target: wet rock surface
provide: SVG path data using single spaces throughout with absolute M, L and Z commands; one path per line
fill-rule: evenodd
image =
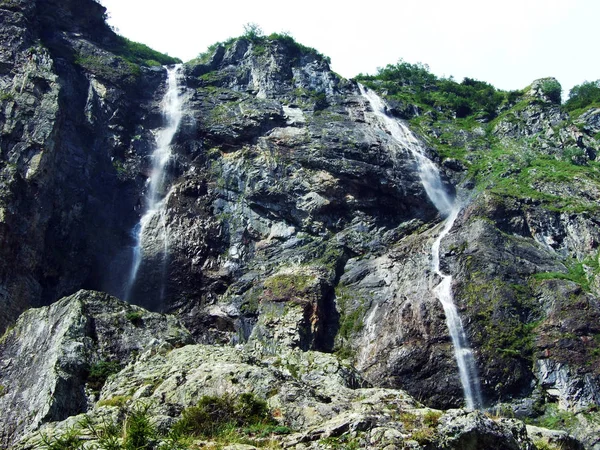
M 0 328 L 4 329 L 28 307 L 48 304 L 83 287 L 119 292 L 105 269 L 131 240 L 130 231 L 137 218 L 134 208 L 143 184 L 124 162 L 125 154 L 135 148 L 139 159 L 152 144 L 153 138 L 147 129 L 160 124 L 149 121 L 156 106 L 154 96 L 165 76 L 160 72 L 136 68 L 110 51 L 120 42 L 103 20 L 104 8 L 96 2 L 57 2 L 43 0 L 31 2 L 11 1 L 0 6 L 3 19 L 0 85 L 2 100 L 0 116 L 0 239 L 2 243 L 0 263 Z
M 156 411 L 166 425 L 203 393 L 251 390 L 285 412 L 283 420 L 297 429 L 288 446 L 322 448 L 322 439 L 349 436 L 368 448 L 467 448 L 474 445 L 532 448 L 523 427 L 516 422 L 492 420 L 479 413 L 447 413 L 431 431 L 436 447 L 414 440 L 404 424 L 356 398 L 387 398 L 408 408 L 421 408 L 397 388 L 433 408 L 461 407 L 463 394 L 443 311 L 434 291 L 441 279 L 432 270 L 431 247 L 442 228 L 442 219 L 427 196 L 408 147 L 392 138 L 361 94 L 358 85 L 331 72 L 326 58 L 286 37 L 232 39 L 183 67 L 179 93 L 184 117 L 171 145 L 173 156 L 167 166 L 163 215 L 146 228 L 148 249 L 159 255 L 166 245 L 152 236 L 168 231 L 165 277 L 151 258 L 142 262 L 131 302 L 154 311 L 173 313 L 178 320 L 137 310 L 104 294 L 77 292 L 84 287 L 122 296 L 131 269 L 134 228 L 143 214 L 156 131 L 164 125 L 160 102 L 165 90 L 165 70 L 132 64 L 119 53 L 118 38 L 103 21 L 104 9 L 94 1 L 12 0 L 0 6 L 0 330 L 8 329 L 28 307 L 51 306 L 26 312 L 0 343 L 1 374 L 0 412 L 19 410 L 14 421 L 8 414 L 4 443 L 49 421 L 59 421 L 77 413 L 105 414 L 86 388 L 86 371 L 104 358 L 130 364 L 104 388 L 100 397 L 168 398 L 171 406 Z M 448 192 L 455 192 L 463 210 L 441 245 L 441 271 L 453 276 L 452 291 L 478 366 L 486 406 L 500 402 L 517 417 L 538 417 L 550 406 L 578 417 L 577 433 L 589 448 L 597 445 L 596 412 L 600 393 L 598 248 L 600 232 L 598 167 L 598 108 L 570 117 L 544 88 L 552 79 L 537 80 L 498 110 L 496 118 L 464 127 L 396 99 L 387 112 L 406 119 L 421 134 L 412 137 L 441 169 Z M 17 350 L 31 353 L 39 346 L 40 390 L 17 356 Z M 165 383 L 174 369 L 180 378 L 152 391 L 139 382 Z M 194 367 L 199 378 L 190 385 L 185 364 Z M 199 346 L 170 350 L 193 339 Z M 199 367 L 194 357 L 215 363 Z

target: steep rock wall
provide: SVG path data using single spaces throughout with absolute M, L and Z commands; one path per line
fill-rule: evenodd
M 120 45 L 117 37 L 104 21 L 104 8 L 96 2 L 15 1 L 0 4 L 2 18 L 0 64 L 0 89 L 2 100 L 0 119 L 0 240 L 2 244 L 0 251 L 0 330 L 4 328 L 28 307 L 48 304 L 84 286 L 115 291 L 106 269 L 115 256 L 131 239 L 127 232 L 136 221 L 135 207 L 144 179 L 137 177 L 138 169 L 128 172 L 122 163 L 124 155 L 135 146 L 139 155 L 152 146 L 153 137 L 143 128 L 161 125 L 156 119 L 154 98 L 163 79 L 162 71 L 143 70 L 111 52 Z

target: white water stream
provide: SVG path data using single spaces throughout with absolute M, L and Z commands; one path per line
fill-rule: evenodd
M 453 300 L 452 287 L 452 276 L 442 273 L 440 267 L 440 247 L 442 239 L 450 232 L 461 208 L 457 205 L 447 218 L 442 230 L 432 246 L 431 250 L 433 271 L 441 278 L 441 282 L 434 288 L 434 292 L 441 303 L 444 310 L 447 324 L 453 345 L 461 382 L 463 389 L 467 409 L 482 408 L 482 399 L 480 389 L 480 383 L 473 353 L 469 346 L 459 314 Z
M 181 65 L 177 65 L 167 68 L 167 90 L 162 101 L 162 112 L 167 125 L 156 134 L 156 147 L 152 154 L 152 169 L 151 174 L 146 183 L 148 187 L 146 198 L 145 212 L 133 231 L 135 243 L 130 273 L 125 286 L 125 300 L 129 301 L 138 276 L 139 269 L 144 256 L 144 242 L 148 225 L 157 220 L 160 233 L 152 238 L 162 244 L 162 262 L 161 273 L 163 277 L 161 284 L 160 300 L 164 297 L 165 284 L 164 279 L 166 268 L 169 244 L 164 205 L 168 195 L 165 191 L 166 167 L 172 156 L 171 143 L 180 123 L 182 116 L 182 102 L 179 92 L 179 77 Z
M 473 353 L 469 347 L 461 320 L 454 302 L 451 288 L 452 276 L 441 273 L 440 264 L 440 247 L 442 239 L 450 232 L 460 211 L 460 205 L 449 196 L 443 184 L 437 167 L 425 154 L 422 146 L 412 132 L 401 122 L 389 116 L 386 112 L 386 106 L 382 99 L 375 93 L 359 85 L 361 93 L 367 100 L 384 127 L 401 147 L 408 150 L 416 162 L 421 182 L 429 198 L 442 216 L 447 217 L 444 226 L 431 248 L 432 262 L 432 268 L 435 274 L 441 278 L 441 282 L 435 287 L 433 291 L 441 303 L 445 313 L 447 324 L 453 345 L 463 391 L 467 408 L 471 409 L 480 408 L 482 404 L 479 381 Z

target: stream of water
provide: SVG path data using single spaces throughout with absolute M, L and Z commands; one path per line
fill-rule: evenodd
M 480 385 L 473 353 L 469 346 L 459 314 L 453 300 L 452 288 L 452 276 L 443 273 L 440 268 L 440 247 L 442 239 L 450 232 L 460 211 L 460 204 L 450 197 L 442 182 L 439 171 L 435 165 L 425 154 L 423 147 L 411 131 L 401 122 L 391 117 L 386 113 L 387 108 L 384 102 L 376 93 L 359 85 L 361 93 L 368 101 L 383 126 L 400 146 L 410 152 L 416 163 L 421 183 L 431 201 L 445 220 L 444 227 L 431 247 L 432 269 L 435 274 L 440 277 L 441 281 L 433 290 L 443 307 L 449 332 L 453 345 L 466 405 L 470 409 L 480 408 L 482 404 Z
M 155 248 L 157 242 L 161 247 L 161 264 L 160 273 L 162 277 L 159 296 L 162 301 L 164 296 L 166 271 L 169 241 L 164 206 L 168 194 L 166 190 L 166 169 L 172 155 L 171 144 L 182 118 L 182 102 L 179 92 L 179 78 L 181 65 L 167 67 L 167 89 L 162 101 L 162 110 L 166 126 L 159 131 L 156 136 L 156 147 L 151 156 L 152 160 L 152 169 L 151 174 L 147 181 L 147 189 L 145 211 L 140 220 L 133 230 L 135 245 L 132 250 L 132 263 L 128 278 L 126 282 L 124 298 L 129 301 L 138 278 L 140 266 L 144 258 L 144 246 L 149 225 L 151 224 L 154 231 L 153 239 Z

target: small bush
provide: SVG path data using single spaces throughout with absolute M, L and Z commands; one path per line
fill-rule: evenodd
M 94 391 L 99 392 L 102 388 L 107 378 L 111 375 L 117 373 L 122 369 L 119 363 L 114 361 L 100 361 L 90 367 L 87 379 L 88 384 L 89 388 Z
M 427 427 L 416 430 L 412 432 L 412 438 L 416 441 L 421 445 L 425 445 L 431 443 L 435 436 L 435 431 L 431 428 Z
M 443 415 L 440 411 L 435 411 L 431 410 L 429 411 L 428 411 L 424 414 L 423 419 L 424 424 L 430 427 L 435 427 L 438 425 L 440 417 Z
M 294 274 L 278 274 L 272 276 L 265 281 L 264 286 L 267 291 L 266 295 L 269 299 L 278 300 L 290 300 L 298 297 L 302 297 L 306 292 L 311 283 L 315 279 L 314 275 Z
M 586 81 L 580 85 L 574 86 L 569 93 L 569 98 L 565 103 L 565 110 L 570 111 L 586 108 L 587 107 L 596 104 L 600 105 L 600 80 L 590 82 Z
M 83 445 L 80 439 L 79 434 L 75 428 L 69 428 L 64 433 L 57 437 L 46 434 L 41 436 L 42 443 L 42 447 L 47 450 L 79 450 L 83 448 Z
M 357 438 L 353 438 L 347 434 L 336 437 L 333 436 L 321 439 L 319 443 L 331 449 L 336 450 L 357 450 L 361 448 L 360 442 Z
M 0 91 L 0 102 L 10 101 L 14 100 L 14 93 L 9 91 Z
M 98 401 L 98 406 L 108 406 L 123 407 L 131 398 L 131 396 L 114 396 L 114 397 L 107 399 Z
M 552 101 L 553 103 L 560 104 L 561 100 L 562 88 L 559 82 L 553 79 L 547 79 L 541 82 L 541 87 L 542 93 Z
M 189 435 L 209 438 L 217 436 L 237 427 L 250 427 L 260 425 L 275 425 L 275 422 L 271 416 L 265 401 L 257 398 L 251 393 L 246 393 L 237 398 L 229 395 L 220 396 L 203 396 L 196 406 L 185 409 L 182 413 L 181 419 L 174 425 L 173 430 L 176 435 Z
M 248 23 L 244 25 L 244 33 L 242 37 L 254 42 L 260 40 L 264 35 L 262 29 L 258 24 L 254 23 Z
M 149 407 L 146 405 L 139 406 L 132 411 L 125 421 L 125 438 L 123 444 L 123 448 L 126 450 L 136 450 L 150 448 L 152 443 L 158 437 L 157 431 L 149 416 L 148 411 Z
M 88 434 L 94 437 L 98 442 L 100 450 L 121 450 L 122 448 L 120 441 L 122 433 L 122 424 L 111 421 L 105 421 L 100 425 L 94 423 L 89 416 L 85 415 L 78 425 L 87 430 Z
M 406 430 L 409 431 L 413 430 L 419 422 L 418 416 L 415 414 L 408 412 L 402 412 L 399 417 L 399 421 L 403 424 Z
M 562 447 L 548 442 L 542 439 L 534 441 L 534 445 L 537 450 L 560 450 L 563 448 Z
M 131 311 L 126 314 L 126 319 L 135 325 L 138 325 L 142 323 L 142 313 L 138 311 Z

